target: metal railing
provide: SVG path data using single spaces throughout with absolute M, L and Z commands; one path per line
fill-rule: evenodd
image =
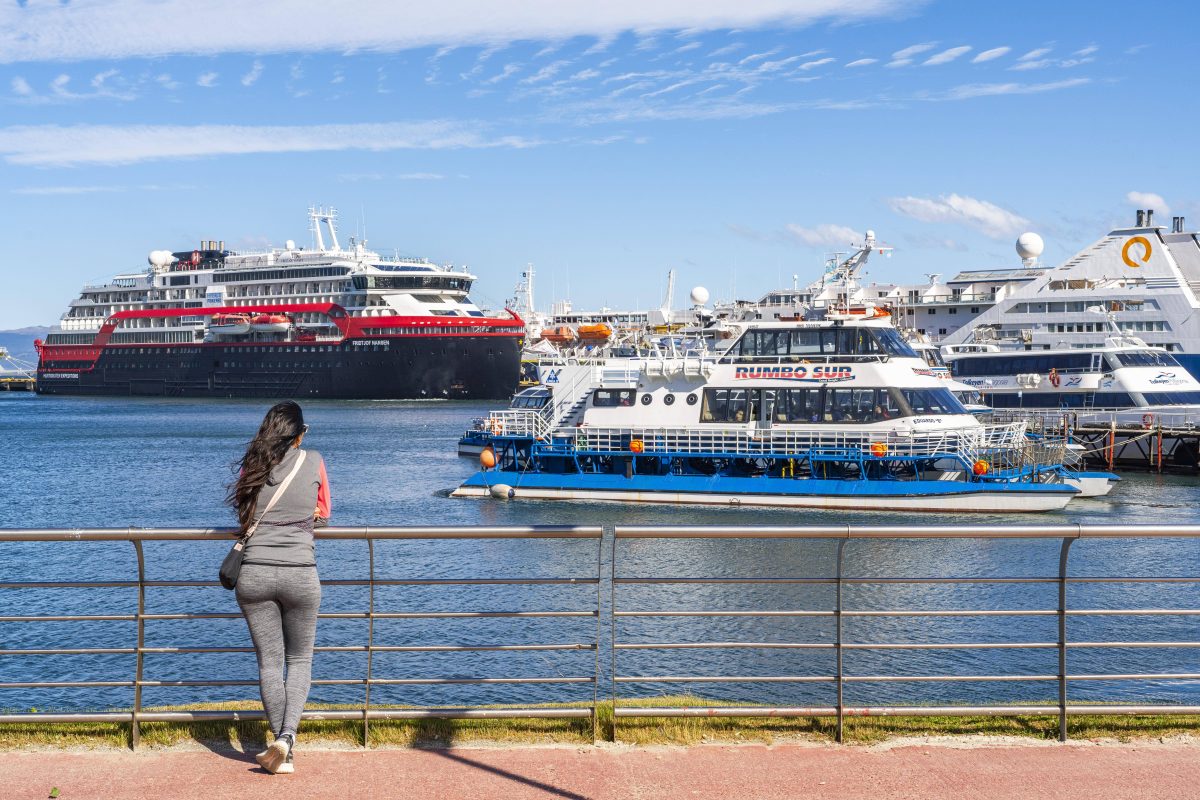
M 365 576 L 351 580 L 322 579 L 322 586 L 367 587 L 367 606 L 359 611 L 320 613 L 320 620 L 367 620 L 365 641 L 359 644 L 316 646 L 316 652 L 365 654 L 365 670 L 357 675 L 312 680 L 313 685 L 359 685 L 365 687 L 361 709 L 304 711 L 303 719 L 361 721 L 364 746 L 368 741 L 370 719 L 590 718 L 596 736 L 599 664 L 583 675 L 543 677 L 384 677 L 372 668 L 376 653 L 428 653 L 592 651 L 598 661 L 600 648 L 600 567 L 602 527 L 533 526 L 529 527 L 415 527 L 327 528 L 316 531 L 317 540 L 366 540 Z M 159 621 L 237 619 L 242 614 L 201 611 L 154 613 L 147 612 L 146 589 L 216 587 L 216 563 L 208 565 L 212 580 L 148 580 L 145 542 L 232 541 L 232 529 L 54 529 L 0 530 L 0 542 L 130 542 L 136 554 L 136 576 L 128 580 L 65 581 L 61 580 L 18 581 L 0 580 L 0 590 L 45 589 L 137 589 L 136 607 L 123 613 L 0 615 L 0 623 L 94 622 L 136 622 L 136 639 L 122 646 L 10 648 L 0 643 L 0 657 L 134 655 L 133 674 L 125 678 L 99 681 L 49 680 L 0 682 L 0 691 L 10 689 L 132 687 L 134 703 L 128 711 L 77 713 L 0 713 L 0 723 L 64 723 L 98 721 L 124 723 L 131 725 L 131 747 L 138 748 L 141 723 L 264 719 L 262 711 L 144 711 L 143 688 L 254 686 L 258 681 L 210 679 L 169 681 L 149 679 L 145 669 L 145 656 L 255 652 L 253 647 L 148 647 L 147 625 Z M 389 578 L 377 573 L 376 542 L 392 540 L 593 540 L 596 548 L 595 565 L 584 575 L 551 577 Z M 595 634 L 584 641 L 519 643 L 395 645 L 376 641 L 376 620 L 465 619 L 493 620 L 498 618 L 595 620 Z M 595 588 L 594 603 L 584 609 L 523 611 L 484 609 L 425 612 L 379 608 L 375 589 L 396 586 L 427 587 L 456 586 L 590 586 Z M 591 704 L 580 707 L 447 708 L 439 707 L 384 708 L 371 705 L 371 686 L 455 684 L 552 684 L 591 685 Z
M 1200 641 L 1078 641 L 1068 638 L 1068 619 L 1093 616 L 1200 617 L 1200 608 L 1067 608 L 1067 588 L 1073 584 L 1199 584 L 1200 576 L 1168 577 L 1070 576 L 1067 569 L 1071 544 L 1081 539 L 1200 537 L 1198 526 L 1025 526 L 982 530 L 962 526 L 848 526 L 753 528 L 723 527 L 617 527 L 613 537 L 611 627 L 614 733 L 618 719 L 638 717 L 835 717 L 837 741 L 841 741 L 846 716 L 1058 716 L 1060 740 L 1066 741 L 1069 715 L 1200 714 L 1200 705 L 1157 705 L 1070 703 L 1068 693 L 1071 681 L 1167 681 L 1200 679 L 1200 672 L 1069 674 L 1066 660 L 1071 650 L 1131 648 L 1200 648 Z M 845 549 L 855 541 L 905 539 L 1036 539 L 1060 541 L 1057 575 L 1028 577 L 881 577 L 845 575 Z M 669 539 L 761 539 L 792 542 L 824 540 L 837 544 L 834 574 L 827 577 L 753 576 L 626 576 L 618 573 L 620 542 Z M 1057 607 L 1037 609 L 859 609 L 848 607 L 843 592 L 849 586 L 932 586 L 995 585 L 1008 583 L 1056 585 Z M 898 641 L 847 641 L 843 624 L 850 618 L 1022 618 L 1052 616 L 1058 620 L 1055 641 L 964 642 Z M 958 681 L 1057 683 L 1057 705 L 919 705 L 849 706 L 844 701 L 844 689 L 849 683 Z M 734 611 L 646 608 L 628 609 L 619 601 L 622 587 L 637 586 L 833 586 L 833 606 L 825 609 L 758 608 Z M 826 618 L 834 621 L 832 637 L 815 641 L 627 641 L 617 623 L 635 617 L 679 620 L 687 617 L 758 618 Z M 835 688 L 835 703 L 823 706 L 704 706 L 682 707 L 621 706 L 620 686 L 631 684 L 741 684 L 762 683 L 827 683 Z M 1056 649 L 1059 666 L 1054 674 L 895 674 L 873 675 L 853 672 L 855 654 L 876 651 L 967 651 Z M 834 653 L 834 674 L 786 675 L 704 675 L 704 653 L 737 649 Z M 627 675 L 618 670 L 618 653 L 635 650 L 687 651 L 696 671 L 687 675 Z
M 1080 540 L 1200 539 L 1200 526 L 1022 526 L 984 529 L 967 526 L 842 526 L 796 527 L 616 527 L 611 535 L 611 574 L 602 575 L 603 528 L 569 526 L 446 528 L 329 528 L 317 532 L 318 539 L 366 541 L 365 576 L 321 581 L 326 586 L 366 587 L 365 609 L 320 614 L 322 620 L 366 620 L 365 642 L 317 647 L 318 652 L 365 654 L 365 668 L 357 674 L 314 680 L 314 684 L 364 686 L 363 702 L 351 708 L 307 711 L 305 719 L 360 721 L 365 745 L 371 719 L 551 718 L 590 719 L 596 736 L 600 685 L 612 681 L 613 737 L 620 719 L 639 717 L 834 717 L 839 741 L 846 716 L 1057 716 L 1060 738 L 1066 739 L 1068 717 L 1088 715 L 1198 715 L 1200 705 L 1070 701 L 1072 682 L 1130 682 L 1140 684 L 1200 680 L 1200 671 L 1069 672 L 1069 653 L 1160 649 L 1200 651 L 1200 641 L 1182 637 L 1139 640 L 1069 637 L 1069 621 L 1102 618 L 1192 620 L 1200 616 L 1200 607 L 1068 607 L 1069 586 L 1200 586 L 1200 572 L 1168 576 L 1070 575 L 1071 545 Z M 98 721 L 130 724 L 132 747 L 138 746 L 141 723 L 263 719 L 262 712 L 145 710 L 142 695 L 144 688 L 253 686 L 254 680 L 154 680 L 147 675 L 146 656 L 254 652 L 250 647 L 159 647 L 147 645 L 147 628 L 163 620 L 239 619 L 240 614 L 185 610 L 154 614 L 147 608 L 147 590 L 216 587 L 216 580 L 148 580 L 145 542 L 230 541 L 230 531 L 207 529 L 0 530 L 0 542 L 130 542 L 136 556 L 136 577 L 126 580 L 9 580 L 0 576 L 0 590 L 135 588 L 136 604 L 128 610 L 86 614 L 5 613 L 0 624 L 134 622 L 137 628 L 128 642 L 89 647 L 0 647 L 0 657 L 133 655 L 133 674 L 112 680 L 57 680 L 42 674 L 37 681 L 0 681 L 0 690 L 132 688 L 134 701 L 129 709 L 84 713 L 0 713 L 0 723 L 68 723 Z M 377 542 L 389 540 L 473 540 L 582 540 L 596 543 L 595 567 L 578 576 L 530 577 L 388 578 L 376 563 Z M 907 547 L 929 540 L 1038 540 L 1058 543 L 1058 570 L 1052 574 L 895 577 L 896 573 L 848 574 L 846 552 L 860 542 L 891 542 Z M 827 572 L 809 577 L 763 573 L 778 561 L 755 553 L 753 574 L 644 574 L 655 554 L 643 546 L 627 557 L 620 545 L 654 540 L 759 540 L 794 546 L 823 540 L 837 548 Z M 373 656 L 384 653 L 524 652 L 591 651 L 593 668 L 551 677 L 425 677 L 381 675 Z M 417 611 L 381 607 L 376 589 L 382 586 L 432 587 L 457 586 L 592 586 L 596 598 L 582 609 L 521 611 L 488 609 Z M 595 635 L 555 642 L 388 644 L 379 642 L 375 621 L 394 619 L 492 619 L 535 618 L 569 622 L 595 620 Z M 519 684 L 591 687 L 591 702 L 573 707 L 385 707 L 371 701 L 371 687 Z M 702 705 L 682 707 L 622 705 L 622 687 L 632 684 L 723 684 L 824 685 L 832 688 L 833 702 L 820 705 Z M 847 685 L 931 683 L 1047 683 L 1056 686 L 1057 703 L 1022 702 L 999 705 L 939 704 L 851 705 L 844 700 Z M 635 641 L 621 626 L 634 618 L 679 622 L 691 618 L 733 621 L 819 619 L 833 622 L 828 634 L 803 640 L 734 639 L 687 641 L 679 630 L 669 636 Z M 897 602 L 856 608 L 846 590 L 861 587 L 960 588 L 972 586 L 1053 586 L 1058 600 L 1043 607 L 1025 603 L 986 608 L 940 607 L 933 592 L 922 592 L 925 607 L 898 607 Z M 829 603 L 763 605 L 727 610 L 698 608 L 691 598 L 680 608 L 634 607 L 627 595 L 632 587 L 826 588 Z M 869 653 L 921 652 L 938 653 L 1055 652 L 1058 668 L 1033 672 L 1004 668 L 987 674 L 919 673 L 862 668 Z M 1005 620 L 1009 637 L 1000 642 L 979 634 L 966 640 L 942 641 L 920 629 L 900 640 L 865 629 L 855 638 L 845 630 L 848 619 L 863 624 L 896 620 Z M 717 653 L 773 651 L 832 656 L 832 670 L 803 675 L 791 665 L 784 674 L 710 674 L 721 668 Z M 621 670 L 621 654 L 634 651 L 688 654 L 686 674 L 630 674 Z M 1056 636 L 1026 632 L 1019 621 L 1054 619 Z M 602 634 L 608 635 L 611 664 L 601 665 Z M 667 563 L 695 563 L 691 557 Z M 738 596 L 753 600 L 753 590 Z

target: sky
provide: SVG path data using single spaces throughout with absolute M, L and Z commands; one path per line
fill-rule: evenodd
M 483 306 L 501 307 L 528 263 L 537 268 L 536 305 L 569 298 L 576 308 L 644 308 L 661 303 L 669 269 L 677 270 L 676 307 L 692 286 L 705 285 L 714 299 L 749 298 L 819 276 L 825 258 L 873 231 L 895 254 L 870 262 L 867 281 L 919 282 L 926 274 L 1019 265 L 1012 243 L 1026 229 L 1043 235 L 1046 262 L 1057 264 L 1149 206 L 1165 225 L 1174 214 L 1200 223 L 1200 162 L 1195 151 L 1200 109 L 1191 97 L 1200 61 L 1194 41 L 1200 6 L 1189 2 L 882 0 L 559 0 L 376 2 L 289 0 L 0 0 L 0 329 L 53 324 L 84 285 L 143 268 L 150 249 L 189 249 L 210 238 L 242 251 L 308 240 L 307 207 L 336 206 L 343 236 L 365 236 L 371 249 L 468 266 L 479 278 L 472 297 Z

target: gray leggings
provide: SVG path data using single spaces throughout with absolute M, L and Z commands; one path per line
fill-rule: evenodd
M 313 650 L 321 590 L 316 568 L 244 564 L 239 575 L 236 590 L 237 601 L 246 619 L 257 654 L 262 701 L 272 732 L 277 736 L 288 734 L 295 736 L 310 687 Z

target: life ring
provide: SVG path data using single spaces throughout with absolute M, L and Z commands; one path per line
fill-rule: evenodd
M 1053 387 L 1058 388 L 1061 383 L 1061 379 L 1056 369 L 1051 369 L 1049 373 L 1049 381 Z
M 1142 424 L 1144 429 L 1149 429 L 1153 426 L 1154 420 L 1154 415 L 1151 413 L 1147 413 L 1142 416 Z

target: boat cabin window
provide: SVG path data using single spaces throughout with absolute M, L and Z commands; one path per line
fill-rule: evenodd
M 1165 352 L 1149 351 L 1128 351 L 1124 352 L 1109 353 L 1109 357 L 1116 360 L 1118 366 L 1125 367 L 1176 367 L 1180 366 L 1179 362 L 1171 355 Z
M 1084 352 L 1080 353 L 1022 354 L 969 357 L 952 360 L 951 371 L 955 377 L 1008 376 L 1020 374 L 1048 374 L 1052 368 L 1060 373 L 1073 372 L 1099 371 L 1099 365 L 1093 362 L 1093 354 Z
M 940 388 L 938 389 L 902 389 L 901 393 L 905 401 L 911 409 L 914 415 L 947 414 L 962 414 L 967 413 L 962 405 L 948 389 Z
M 524 390 L 514 396 L 510 405 L 511 409 L 541 409 L 549 402 L 551 395 L 549 391 L 544 388 L 537 387 Z
M 762 389 L 723 388 L 705 388 L 700 416 L 700 423 L 735 424 L 767 419 L 774 424 L 867 424 L 916 415 L 968 413 L 947 389 L 904 390 L 891 388 L 855 389 L 851 388 Z
M 1143 392 L 1143 397 L 1148 405 L 1200 405 L 1200 391 L 1178 391 L 1174 392 Z
M 632 407 L 636 398 L 636 391 L 632 389 L 596 389 L 593 394 L 592 403 L 593 407 Z
M 748 331 L 726 353 L 736 361 L 776 361 L 783 360 L 798 361 L 808 358 L 822 358 L 830 356 L 877 356 L 885 354 L 915 357 L 915 353 L 895 330 L 883 328 L 840 327 L 826 328 L 755 329 Z

